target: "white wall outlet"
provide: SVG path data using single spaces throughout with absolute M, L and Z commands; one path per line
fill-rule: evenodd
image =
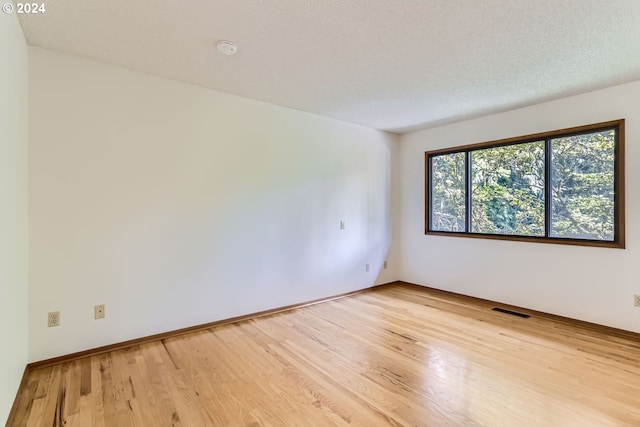
M 368 272 L 370 268 L 370 266 L 371 265 L 367 264 L 365 266 L 365 271 Z
M 48 315 L 48 327 L 55 327 L 60 326 L 60 313 L 59 311 L 55 311 L 53 312 L 49 312 Z
M 94 318 L 96 319 L 100 319 L 105 318 L 105 305 L 103 304 L 101 305 L 95 305 L 94 308 Z
M 634 297 L 634 306 L 639 307 L 640 307 L 640 294 L 635 294 Z
M 383 268 L 386 269 L 387 269 L 387 261 L 385 260 L 383 264 Z
M 340 222 L 340 229 L 343 230 L 345 229 L 345 222 L 346 221 L 342 220 Z

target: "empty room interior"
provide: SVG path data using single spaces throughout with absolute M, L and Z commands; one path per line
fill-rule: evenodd
M 8 426 L 560 426 L 640 426 L 640 2 L 633 0 L 342 1 L 266 0 L 125 1 L 63 0 L 22 3 L 5 1 L 0 18 L 0 419 Z

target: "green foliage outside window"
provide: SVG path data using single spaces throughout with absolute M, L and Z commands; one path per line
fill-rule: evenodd
M 472 166 L 472 232 L 481 233 L 545 236 L 544 217 L 545 212 L 544 203 L 545 199 L 544 184 L 544 142 L 534 142 L 479 150 L 471 152 Z
M 615 206 L 614 183 L 615 131 L 608 131 L 551 140 L 552 168 L 551 236 L 586 239 L 614 240 L 614 212 Z
M 432 171 L 433 183 L 432 187 L 433 211 L 433 229 L 443 231 L 466 231 L 465 222 L 465 190 L 466 170 L 465 153 L 454 153 L 446 155 L 434 157 L 432 160 Z

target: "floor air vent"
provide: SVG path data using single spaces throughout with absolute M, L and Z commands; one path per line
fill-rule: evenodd
M 523 318 L 528 318 L 531 316 L 530 315 L 525 314 L 509 310 L 497 307 L 496 307 L 491 310 L 495 311 L 511 315 Z

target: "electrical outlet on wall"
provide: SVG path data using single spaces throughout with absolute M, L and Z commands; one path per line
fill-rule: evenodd
M 371 265 L 367 264 L 365 266 L 365 271 L 368 272 L 370 268 L 370 266 Z
M 634 297 L 634 306 L 639 307 L 640 307 L 640 294 L 635 294 Z
M 95 305 L 94 308 L 94 318 L 96 319 L 100 319 L 105 318 L 105 305 L 103 304 L 101 305 Z
M 383 264 L 383 268 L 386 269 L 387 269 L 387 261 L 385 260 Z
M 53 312 L 49 312 L 48 315 L 48 327 L 55 327 L 60 326 L 60 313 L 59 311 L 55 311 Z

